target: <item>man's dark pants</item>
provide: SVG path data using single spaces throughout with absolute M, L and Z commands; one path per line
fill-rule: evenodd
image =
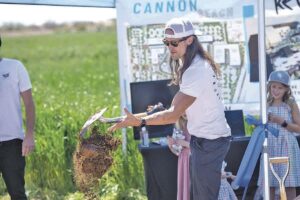
M 222 164 L 229 149 L 231 137 L 222 137 L 217 139 L 211 140 L 206 139 L 202 138 L 198 138 L 192 135 L 190 145 L 191 152 L 190 161 L 190 170 L 191 192 L 191 200 L 217 200 L 218 198 L 219 190 L 221 182 L 221 172 Z
M 25 194 L 25 189 L 24 187 L 25 183 L 24 179 L 25 165 L 25 159 L 22 155 L 22 140 L 18 139 L 8 141 L 0 142 L 0 173 L 2 173 L 2 176 L 6 185 L 8 192 L 11 198 L 11 200 L 27 200 L 27 198 Z

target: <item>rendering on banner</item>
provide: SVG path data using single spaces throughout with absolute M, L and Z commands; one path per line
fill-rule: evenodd
M 191 20 L 197 31 L 196 35 L 205 49 L 221 67 L 222 75 L 221 83 L 223 90 L 223 101 L 228 109 L 244 109 L 244 111 L 255 112 L 259 111 L 259 79 L 258 52 L 257 9 L 256 0 L 235 0 L 227 1 L 226 5 L 220 1 L 209 3 L 205 0 L 151 1 L 130 1 L 130 3 L 117 2 L 117 13 L 120 17 L 117 28 L 128 37 L 119 44 L 120 68 L 120 79 L 126 89 L 130 82 L 162 80 L 170 78 L 170 69 L 167 63 L 169 58 L 168 52 L 162 41 L 164 33 L 163 28 L 166 21 L 175 16 L 187 17 Z M 267 75 L 276 70 L 287 70 L 292 77 L 292 86 L 296 100 L 300 102 L 300 12 L 300 8 L 296 0 L 287 4 L 277 1 L 266 1 L 266 47 Z M 123 94 L 123 99 L 130 108 L 129 94 Z

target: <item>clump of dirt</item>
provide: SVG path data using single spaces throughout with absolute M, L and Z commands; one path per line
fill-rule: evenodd
M 113 159 L 112 154 L 117 148 L 121 143 L 120 139 L 114 137 L 110 134 L 106 134 L 100 133 L 98 126 L 94 126 L 91 135 L 87 139 L 79 137 L 79 141 L 73 156 L 74 171 L 75 175 L 75 182 L 79 190 L 90 196 L 89 199 L 93 199 L 91 191 L 94 186 L 98 184 L 98 180 L 107 172 L 113 163 Z

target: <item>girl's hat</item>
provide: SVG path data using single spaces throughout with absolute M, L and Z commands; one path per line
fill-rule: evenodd
M 188 19 L 184 18 L 174 18 L 167 22 L 164 31 L 165 29 L 165 38 L 171 38 L 178 39 L 193 35 L 195 34 L 193 25 Z M 168 32 L 167 30 L 172 30 L 173 33 Z
M 290 78 L 289 74 L 285 71 L 275 71 L 271 72 L 271 73 L 269 77 L 269 80 L 267 81 L 272 82 L 278 82 L 283 84 L 287 86 L 290 86 Z

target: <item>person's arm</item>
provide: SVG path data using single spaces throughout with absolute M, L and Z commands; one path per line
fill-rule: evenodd
M 287 127 L 286 127 L 288 131 L 300 133 L 300 115 L 299 108 L 296 102 L 294 102 L 291 111 L 292 109 L 292 117 L 293 121 L 292 123 L 288 123 Z
M 292 122 L 287 122 L 287 127 L 285 127 L 288 131 L 300 133 L 300 114 L 298 106 L 296 102 L 295 101 L 292 105 L 291 111 L 292 113 Z M 280 125 L 282 125 L 284 123 L 285 119 L 279 116 L 274 115 L 270 114 L 269 114 L 268 118 L 270 122 L 276 123 Z
M 169 109 L 152 114 L 144 117 L 143 119 L 145 119 L 147 125 L 158 125 L 171 124 L 176 122 L 182 114 L 184 114 L 185 110 L 195 101 L 196 97 L 193 97 L 185 94 L 179 91 L 174 97 L 172 103 L 171 107 Z M 108 129 L 109 132 L 115 131 L 118 129 L 130 126 L 140 126 L 141 124 L 141 119 L 137 117 L 131 113 L 126 109 L 124 109 L 126 116 L 122 122 L 118 123 L 115 124 Z
M 147 112 L 145 112 L 141 113 L 133 114 L 134 116 L 140 119 L 146 116 L 147 116 Z
M 21 96 L 24 103 L 26 116 L 26 130 L 25 137 L 23 141 L 22 148 L 22 154 L 23 156 L 27 156 L 33 150 L 35 146 L 34 137 L 35 117 L 35 108 L 31 89 L 21 92 Z
M 146 112 L 139 113 L 133 114 L 135 117 L 140 119 L 146 116 L 154 113 L 157 112 L 164 110 L 165 110 L 165 109 L 162 103 L 159 102 L 158 104 L 154 105 L 149 105 Z M 116 117 L 119 118 L 124 118 L 127 116 L 119 116 L 121 117 Z M 110 118 L 105 118 L 108 119 L 112 119 Z
M 195 101 L 196 97 L 193 97 L 185 94 L 179 91 L 174 97 L 170 108 L 164 111 L 158 112 L 148 116 L 144 118 L 146 120 L 146 124 L 149 125 L 158 125 L 171 124 L 176 122 L 180 117 L 180 116 L 184 114 L 186 109 Z M 140 126 L 140 121 L 139 123 L 137 126 Z

